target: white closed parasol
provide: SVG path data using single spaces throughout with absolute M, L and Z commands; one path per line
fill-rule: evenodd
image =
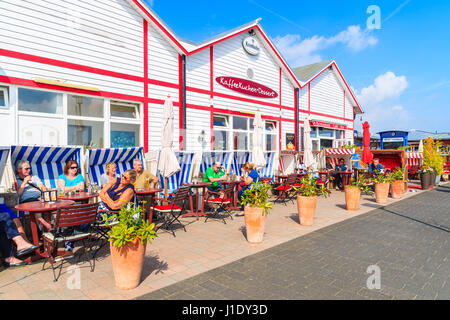
M 262 135 L 264 127 L 263 122 L 261 118 L 261 114 L 258 109 L 255 115 L 254 121 L 253 125 L 254 125 L 253 139 L 252 160 L 255 166 L 255 170 L 260 170 L 266 166 L 266 162 L 263 151 L 262 142 Z
M 162 142 L 162 151 L 161 149 L 158 165 L 158 169 L 160 173 L 164 178 L 165 197 L 167 200 L 167 179 L 178 172 L 180 168 L 177 158 L 173 150 L 173 121 L 174 117 L 173 108 L 173 104 L 169 94 L 164 104 L 163 115 Z

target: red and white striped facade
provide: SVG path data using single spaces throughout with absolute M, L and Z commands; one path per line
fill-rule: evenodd
M 420 166 L 422 165 L 423 157 L 423 153 L 421 152 L 406 152 L 406 154 L 407 162 L 408 166 Z
M 43 138 L 42 144 L 67 144 L 67 117 L 51 116 L 18 111 L 17 88 L 29 88 L 103 98 L 107 102 L 113 100 L 139 103 L 141 110 L 140 143 L 146 151 L 161 149 L 162 110 L 165 99 L 169 94 L 174 102 L 175 122 L 174 149 L 196 151 L 206 148 L 197 141 L 203 131 L 207 151 L 212 149 L 213 115 L 218 114 L 252 117 L 257 108 L 261 110 L 263 119 L 275 121 L 278 131 L 277 150 L 285 149 L 287 133 L 296 134 L 296 126 L 301 126 L 306 115 L 317 121 L 342 126 L 346 142 L 353 143 L 354 113 L 362 111 L 336 63 L 332 62 L 306 83 L 299 81 L 257 21 L 208 42 L 193 45 L 181 39 L 141 0 L 33 0 L 27 1 L 1 0 L 0 8 L 0 87 L 8 88 L 9 108 L 0 109 L 0 122 L 7 135 L 0 136 L 0 145 L 25 144 L 23 127 L 38 122 L 45 123 L 54 128 L 56 136 L 55 140 Z M 230 90 L 215 82 L 216 77 L 234 77 L 248 79 L 247 69 L 253 70 L 252 80 L 277 92 L 277 98 L 257 98 Z M 260 45 L 260 53 L 256 56 L 249 55 L 242 47 L 242 41 L 252 29 Z M 87 90 L 37 82 L 37 78 L 64 81 L 71 84 L 98 88 L 98 91 Z M 186 123 L 183 123 L 182 99 L 185 95 Z M 108 147 L 109 129 L 106 124 L 104 146 Z M 296 90 L 299 90 L 299 114 L 295 112 L 297 103 Z M 186 61 L 185 76 L 183 80 L 183 57 Z

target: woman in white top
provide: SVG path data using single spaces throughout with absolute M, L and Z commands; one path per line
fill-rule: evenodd
M 103 186 L 111 182 L 115 182 L 117 178 L 116 171 L 116 164 L 112 162 L 108 162 L 110 163 L 107 163 L 105 169 L 105 173 L 101 175 L 99 179 L 100 185 L 101 186 Z

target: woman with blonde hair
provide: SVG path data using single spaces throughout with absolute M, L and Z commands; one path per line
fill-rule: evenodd
M 242 173 L 241 180 L 243 185 L 242 189 L 238 191 L 238 197 L 239 201 L 241 201 L 243 196 L 244 191 L 250 188 L 253 183 L 257 183 L 260 182 L 260 178 L 258 172 L 254 169 L 255 165 L 253 163 L 247 162 L 242 166 Z M 242 204 L 241 206 L 241 210 L 240 212 L 235 215 L 237 216 L 244 216 L 244 208 Z
M 117 178 L 117 174 L 116 173 L 117 167 L 115 163 L 114 162 L 110 162 L 106 164 L 105 169 L 105 173 L 102 174 L 99 179 L 100 186 L 103 186 L 111 182 L 115 182 Z

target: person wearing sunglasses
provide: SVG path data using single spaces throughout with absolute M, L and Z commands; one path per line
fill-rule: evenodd
M 69 160 L 66 164 L 63 170 L 64 173 L 59 176 L 57 184 L 59 189 L 63 190 L 64 192 L 75 191 L 83 191 L 85 188 L 84 178 L 79 172 L 79 166 L 76 160 Z
M 31 174 L 31 167 L 29 162 L 25 160 L 20 160 L 15 164 L 17 174 L 16 177 L 17 185 L 18 187 L 19 203 L 22 203 L 36 201 L 41 197 L 41 191 L 46 191 L 47 189 L 40 179 L 40 178 Z
M 136 170 L 132 169 L 124 172 L 120 179 L 116 179 L 116 181 L 112 181 L 104 186 L 100 192 L 99 196 L 101 200 L 99 206 L 99 211 L 115 211 L 120 210 L 121 207 L 131 201 L 135 196 L 134 184 L 136 180 L 137 175 Z M 98 217 L 101 218 L 101 213 Z

